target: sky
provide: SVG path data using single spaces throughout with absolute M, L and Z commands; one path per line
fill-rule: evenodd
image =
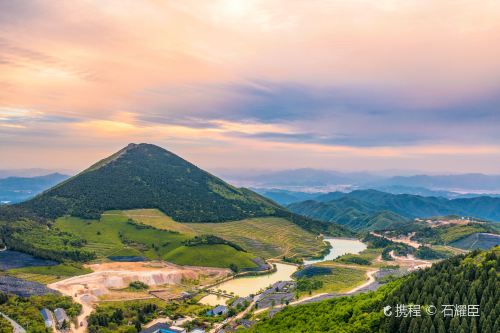
M 403 170 L 452 173 L 473 172 L 500 174 L 500 2 L 496 0 L 322 0 L 246 0 L 184 1 L 74 0 L 70 1 L 0 0 L 0 169 L 37 168 L 80 170 L 133 142 L 147 142 L 162 146 L 207 169 L 286 169 L 307 167 L 348 171 Z

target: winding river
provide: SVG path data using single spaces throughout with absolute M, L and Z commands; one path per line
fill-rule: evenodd
M 266 275 L 254 276 L 240 277 L 224 282 L 212 288 L 221 290 L 228 294 L 232 292 L 237 296 L 244 297 L 257 293 L 261 290 L 276 282 L 290 280 L 292 275 L 296 270 L 297 266 L 281 263 L 276 263 L 277 271 Z M 324 240 L 329 242 L 332 246 L 329 253 L 322 259 L 311 260 L 305 261 L 305 264 L 311 264 L 334 259 L 344 254 L 351 253 L 356 254 L 366 249 L 366 245 L 357 239 L 328 238 Z M 213 306 L 218 305 L 225 304 L 227 298 L 215 295 L 208 295 L 201 299 L 200 303 Z

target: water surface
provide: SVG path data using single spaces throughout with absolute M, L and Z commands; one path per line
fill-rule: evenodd
M 266 275 L 241 277 L 236 278 L 222 283 L 212 288 L 216 290 L 219 289 L 225 291 L 228 295 L 232 292 L 236 295 L 242 297 L 246 297 L 251 294 L 255 294 L 278 281 L 283 281 L 292 280 L 291 275 L 297 270 L 297 266 L 280 263 L 276 263 L 277 271 Z M 226 304 L 227 298 L 219 297 L 215 295 L 208 295 L 200 300 L 200 303 L 211 305 Z
M 364 243 L 357 239 L 330 238 L 325 238 L 325 242 L 326 241 L 331 244 L 332 248 L 331 248 L 329 253 L 322 259 L 307 260 L 303 263 L 308 264 L 312 264 L 316 263 L 335 259 L 345 254 L 357 254 L 366 249 L 368 247 Z

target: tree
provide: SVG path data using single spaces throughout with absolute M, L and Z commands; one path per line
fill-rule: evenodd
M 229 266 L 229 267 L 234 273 L 238 273 L 239 272 L 239 268 L 236 264 L 232 263 Z

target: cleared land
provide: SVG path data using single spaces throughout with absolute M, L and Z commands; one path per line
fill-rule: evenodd
M 252 268 L 257 266 L 251 259 L 256 256 L 238 250 L 226 245 L 183 246 L 185 241 L 193 237 L 176 231 L 160 230 L 152 227 L 131 222 L 127 216 L 118 211 L 111 211 L 102 216 L 100 220 L 88 220 L 72 217 L 63 217 L 56 220 L 55 227 L 83 238 L 87 241 L 86 248 L 94 250 L 100 259 L 112 256 L 143 256 L 151 260 L 161 259 L 170 261 L 177 264 L 190 265 L 197 265 L 213 267 L 229 267 L 229 264 L 234 264 L 241 268 Z
M 128 299 L 132 298 L 139 299 L 146 297 L 143 293 L 134 293 L 120 290 L 126 288 L 132 281 L 140 281 L 152 287 L 160 287 L 166 285 L 179 285 L 184 283 L 184 281 L 191 281 L 195 280 L 201 283 L 209 283 L 222 278 L 229 274 L 229 270 L 223 269 L 199 267 L 193 268 L 194 267 L 187 268 L 169 264 L 163 262 L 143 263 L 127 263 L 111 263 L 95 264 L 86 266 L 94 273 L 73 277 L 47 285 L 48 287 L 69 296 L 82 305 L 82 311 L 77 320 L 82 325 L 75 328 L 72 332 L 85 332 L 87 325 L 86 318 L 93 310 L 96 303 L 103 299 Z

